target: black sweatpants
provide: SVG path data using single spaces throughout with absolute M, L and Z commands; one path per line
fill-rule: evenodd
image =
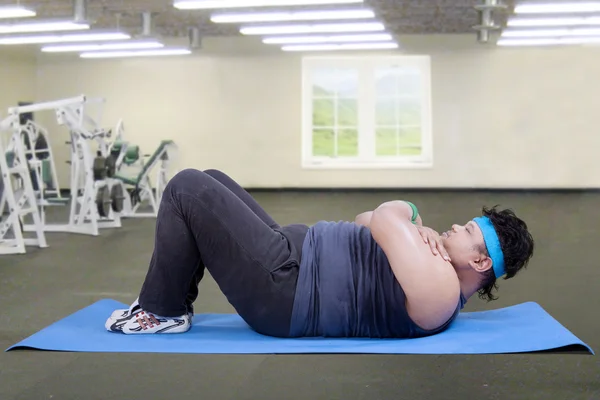
M 266 335 L 284 337 L 288 336 L 302 247 L 309 226 L 297 224 L 280 227 L 243 188 L 222 172 L 214 170 L 202 171 L 187 169 L 174 176 L 167 185 L 159 208 L 155 236 L 155 246 L 148 271 L 139 296 L 141 308 L 158 315 L 168 317 L 182 316 L 190 310 L 198 294 L 198 285 L 207 269 L 238 314 L 256 331 Z

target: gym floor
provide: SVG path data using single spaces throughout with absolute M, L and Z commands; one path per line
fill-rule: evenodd
M 0 400 L 63 399 L 270 399 L 463 399 L 600 399 L 600 362 L 596 356 L 577 354 L 533 354 L 462 356 L 351 355 L 218 355 L 64 353 L 32 351 L 0 353 Z M 598 237 L 600 193 L 584 192 L 543 193 L 513 192 L 438 192 L 434 191 L 396 192 L 322 192 L 254 192 L 255 197 L 280 224 L 297 223 L 311 224 L 319 220 L 347 220 L 390 199 L 408 199 L 419 205 L 425 224 L 439 230 L 445 230 L 454 222 L 463 223 L 478 213 L 482 205 L 499 205 L 512 208 L 528 222 L 537 243 L 536 253 L 528 269 L 512 280 L 502 283 L 498 301 L 488 304 L 476 298 L 470 300 L 465 311 L 474 311 L 507 306 L 526 301 L 536 301 L 576 335 L 598 352 L 600 348 Z M 125 220 L 123 229 L 103 230 L 100 237 L 48 233 L 49 249 L 29 248 L 26 255 L 0 257 L 0 345 L 3 350 L 54 322 L 102 298 L 110 298 L 127 303 L 135 299 L 145 274 L 153 246 L 154 220 Z M 202 282 L 196 312 L 234 312 L 209 276 Z

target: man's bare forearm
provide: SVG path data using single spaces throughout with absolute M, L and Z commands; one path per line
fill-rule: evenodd
M 378 213 L 382 211 L 390 212 L 394 215 L 396 215 L 401 218 L 411 220 L 413 216 L 413 211 L 411 207 L 405 201 L 399 200 L 394 200 L 396 201 L 391 201 L 383 203 L 378 207 L 374 211 L 374 213 Z
M 374 212 L 384 209 L 388 210 L 392 210 L 394 213 L 406 218 L 406 219 L 411 220 L 413 215 L 412 213 L 412 209 L 406 202 L 399 200 L 382 203 L 375 211 L 368 211 L 357 215 L 354 222 L 359 225 L 370 227 L 372 217 Z M 416 219 L 415 224 L 422 227 L 422 219 L 419 213 Z

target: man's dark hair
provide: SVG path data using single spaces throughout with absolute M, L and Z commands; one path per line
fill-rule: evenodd
M 517 217 L 511 209 L 499 210 L 495 206 L 491 208 L 483 207 L 482 212 L 483 216 L 489 217 L 497 233 L 502 251 L 504 256 L 506 274 L 504 280 L 514 277 L 521 269 L 526 267 L 533 254 L 534 248 L 534 240 L 528 229 L 527 225 L 524 221 Z M 492 269 L 485 272 L 482 282 L 482 287 L 478 290 L 479 298 L 490 301 L 498 299 L 491 292 L 498 289 L 496 278 Z M 484 246 L 483 253 L 490 257 Z

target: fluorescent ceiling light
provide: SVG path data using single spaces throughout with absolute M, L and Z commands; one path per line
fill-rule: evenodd
M 567 13 L 590 12 L 600 12 L 600 2 L 563 2 L 561 3 L 549 3 L 525 4 L 517 5 L 514 11 L 516 14 L 547 13 Z
M 80 58 L 114 58 L 137 57 L 165 56 L 187 55 L 192 53 L 189 49 L 169 48 L 164 49 L 149 50 L 127 51 L 116 51 L 108 52 L 104 51 L 100 52 L 85 52 L 80 54 Z
M 338 44 L 319 44 L 297 45 L 289 45 L 281 47 L 283 51 L 329 51 L 352 50 L 364 50 L 387 49 L 393 49 L 398 48 L 398 44 L 393 42 L 389 42 L 385 43 L 360 43 Z
M 384 24 L 376 22 L 378 23 L 356 23 L 324 24 L 302 25 L 280 25 L 250 26 L 240 28 L 240 33 L 247 35 L 289 34 L 329 33 L 330 32 L 356 32 L 379 31 L 385 30 Z
M 90 25 L 86 23 L 78 23 L 70 21 L 47 21 L 49 22 L 44 22 L 0 24 L 0 34 L 21 33 L 35 33 L 42 32 L 61 31 L 84 30 L 89 29 Z
M 498 40 L 497 45 L 500 46 L 536 46 L 559 45 L 572 45 L 589 44 L 600 43 L 600 37 L 584 37 L 582 38 L 544 38 L 522 39 L 502 39 Z
M 84 42 L 87 41 L 99 41 L 122 40 L 126 40 L 131 38 L 131 36 L 125 33 L 117 32 L 104 32 L 102 33 L 92 33 L 70 34 L 54 34 L 34 35 L 12 36 L 0 37 L 0 45 L 36 44 L 53 43 Z
M 263 43 L 268 44 L 298 44 L 321 43 L 352 42 L 356 43 L 361 42 L 368 42 L 387 41 L 392 40 L 392 35 L 388 34 L 357 34 L 353 35 L 341 35 L 319 36 L 294 36 L 268 37 L 263 39 Z
M 600 36 L 600 28 L 589 28 L 587 29 L 561 29 L 527 30 L 506 30 L 502 33 L 501 37 L 520 37 L 524 38 L 539 37 L 546 37 L 579 36 Z
M 311 5 L 342 4 L 350 4 L 363 3 L 364 0 L 174 0 L 174 7 L 181 10 L 204 9 L 255 7 L 282 6 Z
M 592 17 L 569 17 L 547 18 L 512 18 L 507 21 L 507 26 L 512 27 L 523 27 L 566 26 L 589 25 L 600 25 L 600 16 L 596 16 Z
M 331 10 L 309 11 L 287 12 L 259 13 L 229 14 L 216 14 L 211 16 L 211 21 L 217 23 L 237 23 L 260 22 L 300 21 L 309 20 L 325 20 L 374 18 L 375 14 L 372 10 L 364 9 L 355 9 L 353 10 Z
M 62 45 L 46 46 L 41 49 L 42 52 L 49 52 L 53 53 L 62 52 L 92 52 L 96 51 L 119 50 L 146 49 L 155 49 L 165 47 L 162 43 L 155 41 L 121 41 L 112 43 L 90 44 Z
M 5 18 L 19 18 L 34 17 L 36 16 L 36 12 L 32 10 L 26 8 L 19 5 L 14 5 L 10 6 L 0 6 L 0 18 L 4 19 Z

